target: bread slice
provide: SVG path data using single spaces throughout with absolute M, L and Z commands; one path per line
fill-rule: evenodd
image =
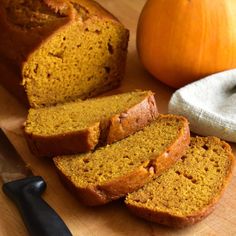
M 129 32 L 114 16 L 93 0 L 41 0 L 7 1 L 0 1 L 0 30 L 1 34 L 0 41 L 0 82 L 11 92 L 19 97 L 19 101 L 23 101 L 27 103 L 32 107 L 39 107 L 53 105 L 63 102 L 67 102 L 79 98 L 84 99 L 98 94 L 118 86 L 124 75 L 126 61 Z
M 53 156 L 67 154 L 72 154 L 80 152 L 85 152 L 93 149 L 98 145 L 110 144 L 120 139 L 124 138 L 142 128 L 158 116 L 158 113 L 155 100 L 154 95 L 151 91 L 134 91 L 105 97 L 90 99 L 83 101 L 72 102 L 51 107 L 40 108 L 36 109 L 30 108 L 27 119 L 25 123 L 25 135 L 32 153 L 38 156 Z
M 171 166 L 182 156 L 189 143 L 189 130 L 188 121 L 183 117 L 171 115 L 159 115 L 157 119 L 143 129 L 128 137 L 117 142 L 99 149 L 91 153 L 68 156 L 60 156 L 53 158 L 55 164 L 59 174 L 66 187 L 70 188 L 86 205 L 100 205 L 119 198 L 141 187 L 153 178 L 154 175 L 158 175 Z
M 129 209 L 135 214 L 145 219 L 169 226 L 180 227 L 191 225 L 201 220 L 213 211 L 215 205 L 222 195 L 231 177 L 234 164 L 234 157 L 230 146 L 226 143 L 215 137 L 196 137 L 191 139 L 190 146 L 184 156 L 170 169 L 157 178 L 146 185 L 142 188 L 127 195 L 125 202 Z

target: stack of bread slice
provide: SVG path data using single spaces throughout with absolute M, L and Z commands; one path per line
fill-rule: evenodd
M 100 205 L 123 196 L 139 188 L 149 181 L 156 175 L 157 176 L 170 167 L 182 156 L 184 151 L 189 143 L 189 132 L 187 120 L 183 118 L 170 115 L 160 115 L 157 119 L 143 129 L 128 137 L 111 145 L 108 145 L 91 153 L 68 156 L 63 156 L 55 157 L 54 161 L 59 172 L 70 188 L 73 189 L 80 199 L 88 205 Z
M 158 113 L 153 93 L 150 91 L 135 91 L 116 95 L 90 99 L 83 101 L 80 100 L 48 107 L 40 108 L 33 108 L 29 109 L 28 116 L 25 125 L 25 132 L 30 147 L 33 153 L 38 156 L 53 156 L 57 155 L 70 154 L 92 150 L 97 146 L 109 144 L 124 138 L 140 129 L 141 129 L 157 117 Z
M 181 116 L 166 114 L 158 114 L 154 94 L 150 91 L 137 91 L 133 92 L 69 103 L 46 108 L 32 108 L 29 112 L 25 126 L 25 131 L 29 146 L 36 156 L 52 156 L 57 170 L 62 181 L 84 204 L 92 206 L 104 204 L 125 196 L 125 202 L 129 209 L 137 215 L 155 222 L 172 226 L 184 226 L 195 223 L 211 212 L 215 204 L 219 199 L 230 178 L 234 164 L 234 158 L 229 145 L 215 137 L 192 137 L 190 143 L 190 133 L 187 119 Z

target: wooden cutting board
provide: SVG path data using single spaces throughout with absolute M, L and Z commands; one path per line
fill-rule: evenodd
M 129 235 L 136 236 L 166 235 L 171 236 L 208 235 L 231 236 L 236 235 L 236 169 L 234 172 L 233 178 L 223 197 L 217 206 L 214 212 L 203 221 L 191 227 L 183 229 L 172 229 L 160 226 L 135 217 L 127 211 L 122 201 L 113 202 L 105 206 L 90 208 L 84 206 L 67 191 L 61 184 L 56 174 L 51 161 L 38 159 L 31 155 L 22 135 L 22 124 L 28 111 L 6 91 L 0 86 L 0 125 L 5 128 L 10 139 L 26 162 L 30 164 L 35 174 L 40 175 L 45 179 L 48 185 L 47 189 L 43 196 L 46 201 L 59 213 L 75 236 L 124 236 Z M 119 18 L 126 26 L 130 31 L 129 52 L 125 79 L 121 87 L 114 92 L 123 92 L 138 88 L 143 89 L 150 89 L 156 92 L 156 98 L 160 113 L 167 113 L 167 105 L 173 90 L 157 81 L 144 71 L 138 60 L 135 44 L 135 34 L 138 17 L 146 0 L 137 0 L 133 1 L 121 0 L 99 0 L 99 2 Z M 28 235 L 17 210 L 13 205 L 0 190 L 0 204 L 1 208 L 0 225 L 0 236 L 23 236 Z M 235 155 L 236 153 L 236 144 L 231 144 Z

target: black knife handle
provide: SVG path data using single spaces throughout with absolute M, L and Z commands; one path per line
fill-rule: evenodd
M 3 186 L 3 190 L 6 195 L 15 203 L 19 210 L 22 216 L 24 222 L 31 236 L 73 236 L 69 230 L 63 221 L 57 213 L 41 198 L 41 194 L 43 193 L 46 188 L 46 184 L 42 177 L 38 176 L 31 177 L 6 183 Z

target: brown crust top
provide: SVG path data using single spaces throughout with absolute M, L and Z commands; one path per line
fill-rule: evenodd
M 118 22 L 120 21 L 98 3 L 96 1 L 90 0 L 44 0 L 45 3 L 57 13 L 69 15 L 73 17 L 73 14 L 76 14 L 74 10 L 79 10 L 80 6 L 82 8 L 90 15 L 96 16 L 100 18 L 105 18 L 114 20 Z

